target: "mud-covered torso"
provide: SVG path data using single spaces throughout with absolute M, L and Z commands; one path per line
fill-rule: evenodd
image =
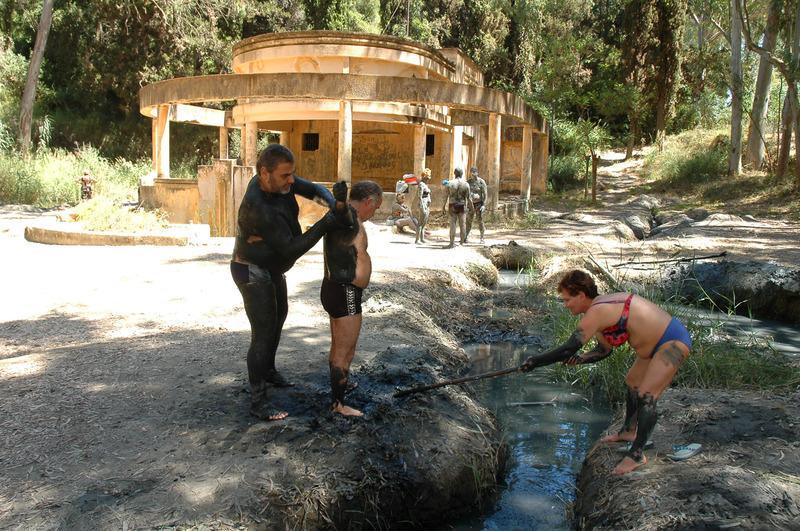
M 430 212 L 431 198 L 431 194 L 429 186 L 424 182 L 420 181 L 418 185 L 418 206 L 421 211 L 425 213 Z
M 274 249 L 270 249 L 266 241 L 247 242 L 253 236 L 261 238 L 273 231 L 280 231 L 290 238 L 301 236 L 302 230 L 298 220 L 299 208 L 294 193 L 280 194 L 266 193 L 260 189 L 257 175 L 249 183 L 238 212 L 238 233 L 234 245 L 233 259 L 253 263 L 275 274 L 283 274 L 294 265 L 285 263 Z M 257 258 L 253 252 L 254 246 L 261 246 L 262 255 L 266 258 Z
M 339 283 L 349 284 L 355 280 L 358 260 L 357 245 L 357 238 L 360 232 L 364 230 L 360 222 L 356 222 L 353 227 L 334 230 L 327 233 L 323 240 L 325 271 L 326 278 Z M 355 211 L 351 208 L 351 215 L 355 218 Z
M 466 181 L 462 179 L 453 179 L 448 183 L 449 191 L 449 204 L 464 204 L 469 200 L 470 192 L 470 188 Z
M 485 181 L 480 177 L 476 177 L 467 181 L 468 185 L 469 185 L 473 203 L 482 203 L 486 201 L 487 189 Z

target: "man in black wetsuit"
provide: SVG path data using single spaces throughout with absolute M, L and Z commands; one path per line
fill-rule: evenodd
M 275 369 L 275 357 L 288 308 L 285 274 L 299 258 L 314 246 L 326 232 L 333 228 L 351 226 L 346 217 L 337 217 L 330 211 L 303 234 L 298 219 L 299 207 L 294 194 L 310 199 L 322 200 L 331 208 L 335 203 L 334 197 L 325 187 L 294 176 L 294 156 L 286 146 L 271 144 L 260 153 L 256 166 L 257 172 L 248 185 L 238 213 L 238 230 L 231 265 L 233 279 L 242 295 L 245 309 L 251 328 L 251 341 L 247 356 L 248 376 L 251 387 L 251 414 L 265 420 L 280 420 L 289 415 L 285 412 L 271 412 L 266 409 L 266 394 L 268 382 L 280 388 L 293 385 Z
M 329 362 L 332 396 L 332 411 L 347 416 L 362 416 L 360 411 L 344 404 L 344 397 L 348 382 L 349 370 L 354 354 L 362 323 L 361 306 L 362 293 L 369 283 L 372 268 L 370 256 L 367 251 L 367 237 L 363 222 L 371 219 L 382 202 L 383 190 L 373 181 L 360 181 L 352 186 L 348 205 L 339 199 L 346 194 L 346 184 L 341 182 L 334 185 L 337 216 L 348 214 L 353 221 L 352 228 L 335 229 L 326 234 L 324 241 L 325 270 L 320 293 L 322 305 L 330 316 L 331 342 Z

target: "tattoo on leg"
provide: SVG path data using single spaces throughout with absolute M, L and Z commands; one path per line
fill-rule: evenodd
M 666 361 L 677 369 L 681 366 L 684 360 L 684 355 L 680 348 L 679 348 L 674 344 L 669 344 L 662 352 L 662 353 Z

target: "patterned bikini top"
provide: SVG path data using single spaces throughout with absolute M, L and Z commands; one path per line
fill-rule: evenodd
M 625 301 L 622 313 L 617 323 L 605 329 L 601 330 L 601 335 L 611 346 L 616 347 L 621 345 L 628 341 L 629 337 L 627 330 L 627 323 L 630 311 L 630 305 L 634 295 L 631 293 Z M 591 305 L 600 304 L 607 304 L 618 303 L 618 301 L 601 301 Z

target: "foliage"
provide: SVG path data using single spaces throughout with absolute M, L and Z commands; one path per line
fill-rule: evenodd
M 554 155 L 550 157 L 548 168 L 548 185 L 552 191 L 557 192 L 579 188 L 583 185 L 580 177 L 584 170 L 584 163 L 581 157 L 571 154 L 567 155 Z
M 75 221 L 81 222 L 83 228 L 92 231 L 108 231 L 131 232 L 135 233 L 156 231 L 162 229 L 168 225 L 165 214 L 159 210 L 151 211 L 135 210 L 105 196 L 100 195 L 78 205 L 72 210 Z
M 685 189 L 695 184 L 721 178 L 726 176 L 729 139 L 724 135 L 724 130 L 707 130 L 695 129 L 674 136 L 665 141 L 664 150 L 660 153 L 654 150 L 649 153 L 644 168 L 646 177 L 657 180 L 659 189 L 665 190 L 678 188 Z
M 0 151 L 0 202 L 37 205 L 43 207 L 76 204 L 80 196 L 80 187 L 78 181 L 84 170 L 88 170 L 95 179 L 94 192 L 116 201 L 128 201 L 135 200 L 140 176 L 149 172 L 149 162 L 143 161 L 136 163 L 121 159 L 111 161 L 101 156 L 96 148 L 84 147 L 74 154 L 62 150 L 46 151 L 40 150 L 28 159 L 22 159 L 12 153 Z

